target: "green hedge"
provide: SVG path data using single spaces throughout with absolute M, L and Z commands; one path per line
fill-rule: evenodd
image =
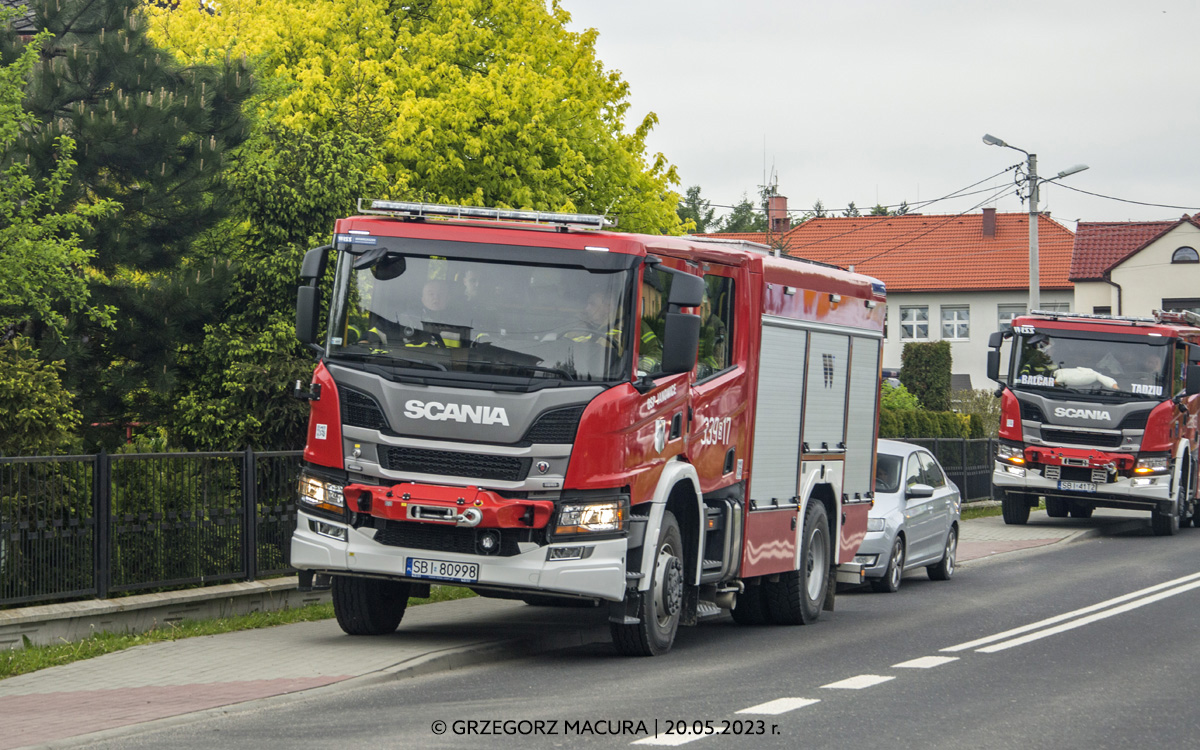
M 946 411 L 940 412 L 921 410 L 902 410 L 880 409 L 879 438 L 985 438 L 982 418 L 974 414 L 969 415 Z

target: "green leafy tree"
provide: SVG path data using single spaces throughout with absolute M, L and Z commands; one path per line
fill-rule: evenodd
M 902 201 L 898 208 L 895 210 L 894 215 L 898 216 L 903 215 L 910 213 L 910 209 L 906 201 Z
M 892 410 L 914 410 L 920 408 L 920 403 L 916 396 L 909 392 L 903 384 L 895 386 L 886 382 L 881 385 L 881 408 Z
M 888 208 L 880 204 L 876 204 L 870 211 L 868 215 L 873 216 L 889 216 L 893 214 Z
M 213 229 L 227 210 L 221 176 L 228 151 L 242 142 L 248 133 L 240 109 L 250 92 L 251 78 L 240 60 L 184 67 L 149 41 L 137 0 L 32 0 L 33 24 L 54 34 L 41 46 L 23 104 L 35 121 L 12 146 L 18 159 L 26 160 L 33 180 L 52 180 L 61 163 L 64 135 L 76 142 L 72 179 L 56 194 L 55 211 L 74 206 L 117 206 L 120 210 L 94 215 L 90 230 L 78 226 L 81 246 L 90 251 L 86 276 L 91 305 L 114 311 L 111 329 L 65 308 L 68 338 L 61 345 L 40 326 L 29 332 L 45 359 L 66 359 L 67 385 L 81 395 L 85 423 L 110 423 L 118 429 L 123 421 L 160 419 L 174 384 L 174 355 L 179 342 L 196 338 L 224 294 L 223 264 L 191 255 L 200 238 Z M 22 54 L 26 46 L 6 27 L 0 49 L 0 60 Z
M 812 218 L 827 218 L 828 213 L 822 201 L 819 198 L 813 205 L 810 213 Z
M 900 373 L 900 380 L 905 387 L 920 400 L 923 407 L 930 411 L 948 411 L 950 407 L 950 393 L 952 358 L 949 341 L 938 341 L 936 342 L 912 342 L 905 344 L 902 354 L 902 365 Z
M 730 213 L 721 218 L 717 231 L 727 233 L 764 232 L 767 227 L 766 212 L 757 207 L 743 194 L 741 200 L 731 209 Z
M 843 214 L 844 217 L 857 217 L 861 216 L 860 211 L 852 200 Z
M 688 187 L 683 201 L 676 211 L 686 228 L 691 221 L 691 231 L 698 233 L 708 232 L 710 227 L 715 227 L 717 223 L 715 216 L 716 212 L 709 200 L 702 198 L 700 185 Z

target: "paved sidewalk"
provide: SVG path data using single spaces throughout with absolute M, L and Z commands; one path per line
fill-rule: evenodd
M 148 645 L 0 681 L 0 750 L 51 743 L 57 746 L 86 746 L 83 735 L 268 697 L 326 686 L 352 679 L 362 682 L 428 673 L 512 657 L 514 653 L 536 653 L 609 640 L 606 608 L 535 608 L 516 601 L 474 598 L 411 608 L 396 635 L 378 638 L 345 637 L 333 620 L 304 623 Z M 958 561 L 965 563 L 1016 550 L 1059 543 L 1149 523 L 1145 515 L 1101 510 L 1094 519 L 1048 519 L 1043 512 L 1034 512 L 1026 526 L 1006 526 L 999 516 L 963 522 Z

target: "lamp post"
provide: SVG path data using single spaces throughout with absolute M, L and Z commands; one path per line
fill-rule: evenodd
M 1079 164 L 1062 171 L 1053 177 L 1039 179 L 1037 175 L 1037 156 L 986 133 L 982 139 L 985 144 L 1014 149 L 1026 155 L 1028 172 L 1027 181 L 1029 188 L 1029 295 L 1028 312 L 1034 312 L 1040 305 L 1040 292 L 1038 220 L 1039 187 L 1041 183 L 1059 179 L 1088 169 L 1087 165 Z

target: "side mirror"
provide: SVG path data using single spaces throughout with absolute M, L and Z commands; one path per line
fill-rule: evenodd
M 1000 331 L 997 331 L 990 334 L 988 342 L 988 347 L 992 349 L 999 349 L 1003 343 L 1004 337 L 1004 332 Z
M 300 276 L 302 280 L 310 283 L 318 280 L 323 276 L 328 258 L 329 251 L 333 249 L 331 244 L 307 250 L 301 265 Z
M 668 305 L 678 308 L 685 307 L 696 307 L 702 305 L 705 289 L 703 278 L 680 272 L 674 272 L 668 299 Z
M 1000 360 L 1000 351 L 997 349 L 990 349 L 987 353 L 987 377 L 992 380 L 999 382 Z
M 664 374 L 673 374 L 689 372 L 696 366 L 701 320 L 698 315 L 675 312 L 667 312 L 665 322 L 662 361 L 661 368 Z M 670 296 L 674 297 L 674 285 Z
M 316 344 L 318 337 L 318 316 L 320 301 L 320 291 L 314 286 L 300 286 L 297 292 L 297 305 L 296 330 L 298 339 L 305 344 Z
M 924 484 L 915 484 L 907 488 L 905 495 L 906 498 L 919 499 L 929 498 L 933 496 L 934 491 L 932 486 Z

